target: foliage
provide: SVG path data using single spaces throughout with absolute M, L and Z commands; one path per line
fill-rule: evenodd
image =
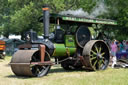
M 42 27 L 43 25 L 38 22 L 38 17 L 42 15 L 42 11 L 41 9 L 42 5 L 47 4 L 49 5 L 51 9 L 50 11 L 54 13 L 58 13 L 65 10 L 73 9 L 73 10 L 81 8 L 85 11 L 89 13 L 91 13 L 95 7 L 97 3 L 102 2 L 104 2 L 104 4 L 107 8 L 107 12 L 103 14 L 100 16 L 98 17 L 109 19 L 117 20 L 118 22 L 118 26 L 116 27 L 112 27 L 113 30 L 112 30 L 117 38 L 118 38 L 118 35 L 125 36 L 122 38 L 126 39 L 128 31 L 128 10 L 128 4 L 127 6 L 128 0 L 107 0 L 0 0 L 0 35 L 4 35 L 4 36 L 8 37 L 9 34 L 21 34 L 21 35 L 26 31 L 32 29 L 39 33 L 37 34 L 42 34 Z M 115 28 L 117 29 L 114 29 Z
M 8 4 L 8 0 L 0 0 L 0 35 L 5 35 L 5 37 L 7 33 L 8 35 L 7 29 L 8 31 L 9 25 L 9 17 Z
M 115 32 L 115 36 L 117 37 L 114 37 L 120 40 L 127 39 L 128 39 L 127 36 L 128 38 L 127 32 L 128 34 L 128 16 L 127 18 L 128 14 L 128 4 L 127 6 L 128 0 L 123 1 L 125 0 L 120 0 L 116 1 L 118 0 L 115 0 L 111 1 L 113 0 L 108 0 L 107 5 L 108 3 L 109 8 L 108 6 L 109 10 L 109 13 L 105 15 L 109 15 L 107 17 L 111 19 L 117 20 L 118 24 L 118 26 L 114 29 L 111 31 Z
M 21 10 L 16 11 L 14 15 L 11 16 L 11 23 L 12 27 L 11 25 L 12 28 L 10 29 L 14 32 L 13 33 L 17 34 L 15 33 L 24 32 L 28 30 L 28 29 L 32 29 L 36 31 L 40 31 L 41 30 L 37 19 L 39 14 L 40 13 L 36 10 L 35 9 L 33 3 L 28 4 L 30 5 L 24 5 L 24 8 L 19 9 Z

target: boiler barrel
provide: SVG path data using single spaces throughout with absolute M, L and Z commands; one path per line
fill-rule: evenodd
M 52 56 L 57 57 L 63 56 L 61 57 L 65 56 L 69 56 L 73 55 L 76 51 L 76 48 L 73 48 L 67 47 L 63 44 L 54 44 L 54 48 L 55 48 Z

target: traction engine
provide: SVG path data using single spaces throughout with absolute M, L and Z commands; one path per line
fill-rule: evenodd
M 44 34 L 43 39 L 39 39 L 36 32 L 32 31 L 26 32 L 26 38 L 27 43 L 19 46 L 19 49 L 13 56 L 10 63 L 13 73 L 18 76 L 32 76 L 39 77 L 47 75 L 52 65 L 59 63 L 66 70 L 84 69 L 89 71 L 102 70 L 106 69 L 108 65 L 110 56 L 109 49 L 106 43 L 102 40 L 95 40 L 91 38 L 91 34 L 89 28 L 87 28 L 93 24 L 115 25 L 117 24 L 115 21 L 111 20 L 94 19 L 83 17 L 79 17 L 70 15 L 50 14 L 49 11 L 49 7 L 45 6 L 43 8 L 43 17 L 40 17 L 38 21 L 43 22 L 44 26 Z M 55 29 L 52 36 L 49 33 L 49 24 L 55 24 Z M 50 61 L 51 57 L 55 58 L 55 62 Z

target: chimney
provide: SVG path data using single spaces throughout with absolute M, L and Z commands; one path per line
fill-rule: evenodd
M 44 5 L 42 9 L 43 11 L 43 17 L 44 29 L 44 39 L 48 39 L 49 37 L 49 9 L 48 5 Z

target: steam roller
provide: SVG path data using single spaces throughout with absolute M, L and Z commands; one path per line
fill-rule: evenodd
M 16 52 L 13 57 L 11 61 L 11 67 L 13 72 L 18 76 L 38 76 L 38 77 L 46 75 L 47 73 L 50 69 L 51 65 L 50 64 L 44 65 L 47 63 L 40 63 L 41 59 L 41 56 L 38 54 L 40 54 L 39 50 L 20 50 Z M 48 53 L 46 51 L 45 53 L 45 57 L 44 61 L 49 61 L 50 59 L 50 57 Z
M 50 14 L 49 13 L 50 8 L 46 5 L 42 7 L 43 12 L 43 16 L 39 17 L 39 22 L 43 22 L 44 24 L 44 35 L 42 39 L 38 38 L 36 32 L 32 30 L 26 32 L 25 35 L 25 39 L 26 43 L 19 46 L 19 49 L 13 56 L 10 63 L 13 73 L 17 76 L 24 76 L 37 77 L 41 77 L 47 75 L 49 71 L 51 66 L 55 64 L 61 64 L 61 67 L 65 69 L 66 70 L 70 70 L 83 69 L 91 71 L 102 70 L 106 69 L 108 65 L 110 56 L 108 45 L 102 40 L 98 40 L 92 39 L 90 30 L 88 29 L 94 24 L 113 25 L 117 25 L 116 21 L 110 20 L 94 19 L 83 17 L 74 16 L 70 15 Z M 50 23 L 55 25 L 55 29 L 50 35 L 49 32 L 49 23 Z M 55 61 L 50 61 L 51 57 L 55 58 Z

